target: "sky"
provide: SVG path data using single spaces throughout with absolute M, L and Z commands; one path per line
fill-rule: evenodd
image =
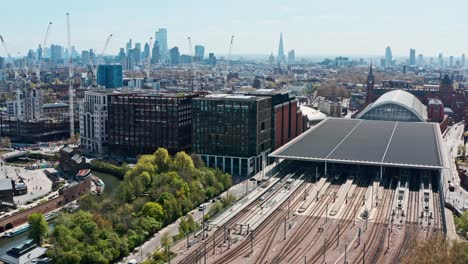
M 48 43 L 60 44 L 66 47 L 66 13 L 70 12 L 71 30 L 71 42 L 79 50 L 92 48 L 99 53 L 103 48 L 107 35 L 113 34 L 106 54 L 116 54 L 130 38 L 144 45 L 158 28 L 166 28 L 168 32 L 168 47 L 178 46 L 181 53 L 188 54 L 189 45 L 186 37 L 191 37 L 193 45 L 200 44 L 206 46 L 206 52 L 214 52 L 218 54 L 227 54 L 231 35 L 235 36 L 232 54 L 277 54 L 280 31 L 283 32 L 285 53 L 294 48 L 296 56 L 317 55 L 362 55 L 383 56 L 386 46 L 391 46 L 394 56 L 408 56 L 410 48 L 415 48 L 417 53 L 421 53 L 427 56 L 436 56 L 440 51 L 446 56 L 468 53 L 468 1 L 464 0 L 247 0 L 131 0 L 17 0 L 15 1 L 2 1 L 0 12 L 0 32 L 13 56 L 26 54 L 28 49 L 37 47 L 43 41 L 49 21 L 53 23 Z M 0 48 L 0 56 L 6 55 L 4 50 Z

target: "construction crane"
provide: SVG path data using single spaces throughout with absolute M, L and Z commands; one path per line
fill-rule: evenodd
M 92 83 L 93 86 L 97 86 L 96 79 L 97 75 L 97 71 L 98 67 L 100 64 L 100 58 L 102 58 L 105 52 L 106 51 L 110 41 L 113 36 L 113 34 L 110 34 L 107 38 L 103 48 L 101 52 L 96 58 L 96 64 L 93 60 L 92 55 L 90 58 L 90 63 Z
M 192 45 L 191 38 L 192 37 L 188 37 L 189 53 L 190 58 L 190 63 L 189 74 L 191 82 L 191 91 L 193 94 L 194 90 L 194 79 L 195 73 L 193 71 L 194 58 Z
M 145 71 L 146 73 L 146 77 L 148 80 L 149 82 L 150 74 L 150 59 L 151 55 L 152 45 L 153 38 L 151 37 L 150 36 L 149 47 L 149 51 L 147 55 L 146 62 L 146 67 Z
M 70 28 L 70 17 L 69 13 L 66 13 L 67 21 L 67 41 L 69 57 L 68 65 L 69 71 L 69 87 L 68 91 L 69 95 L 69 102 L 70 134 L 70 139 L 73 140 L 74 138 L 74 90 L 73 86 L 74 82 L 73 77 L 73 73 L 72 58 L 71 49 Z
M 40 72 L 41 68 L 41 64 L 44 64 L 45 58 L 44 54 L 43 53 L 40 61 L 38 57 L 37 65 L 36 74 L 39 84 L 41 81 Z M 43 51 L 46 47 L 52 24 L 52 22 L 49 22 L 44 39 L 42 45 L 42 46 Z
M 232 51 L 233 43 L 234 39 L 234 35 L 232 35 L 231 38 L 229 48 L 228 55 L 226 59 L 226 72 L 225 79 L 224 88 L 227 88 L 228 77 L 229 71 L 229 63 Z
M 18 73 L 15 64 L 14 60 L 13 60 L 6 44 L 4 40 L 3 36 L 0 35 L 0 40 L 9 60 L 11 61 L 12 68 L 14 72 L 15 80 L 17 83 L 18 81 Z

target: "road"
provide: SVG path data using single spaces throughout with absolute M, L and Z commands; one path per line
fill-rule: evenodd
M 128 256 L 118 263 L 125 264 L 130 260 L 135 259 L 140 263 L 148 258 L 150 255 L 161 247 L 160 241 L 162 234 L 167 233 L 172 237 L 178 233 L 178 229 L 180 221 L 180 218 L 177 221 L 168 226 L 167 226 L 154 235 L 151 239 L 147 241 Z M 228 191 L 223 193 L 222 196 L 227 194 L 232 195 L 239 197 L 245 194 L 247 190 L 250 191 L 253 189 L 253 183 L 247 180 L 236 185 L 231 187 Z M 203 216 L 203 211 L 199 211 L 198 208 L 188 213 L 193 215 L 194 219 L 200 223 Z M 213 205 L 211 202 L 206 204 L 205 212 L 208 212 Z
M 444 184 L 445 186 L 446 201 L 461 210 L 468 208 L 468 194 L 460 185 L 460 180 L 455 164 L 455 159 L 458 155 L 458 146 L 464 144 L 462 136 L 464 131 L 464 126 L 462 122 L 449 127 L 447 131 L 444 136 L 444 142 L 445 146 L 450 162 L 450 167 L 451 173 L 448 174 L 450 178 L 445 180 Z M 455 191 L 451 192 L 447 190 L 448 186 L 448 181 L 452 182 L 455 186 Z

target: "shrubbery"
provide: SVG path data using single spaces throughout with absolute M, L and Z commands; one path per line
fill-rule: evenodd
M 129 167 L 125 165 L 119 166 L 113 165 L 113 164 L 97 160 L 92 160 L 91 163 L 91 169 L 95 171 L 96 171 L 113 175 L 123 179 L 125 175 L 130 168 Z
M 96 161 L 93 166 L 96 170 L 108 173 L 116 172 L 121 173 L 126 169 L 125 175 L 114 197 L 88 195 L 79 200 L 82 211 L 72 214 L 64 214 L 57 220 L 55 229 L 50 239 L 55 248 L 48 254 L 55 259 L 56 263 L 108 263 L 116 260 L 125 255 L 134 248 L 141 244 L 164 226 L 169 224 L 193 209 L 207 199 L 216 196 L 231 186 L 232 182 L 231 176 L 216 170 L 205 167 L 199 161 L 196 168 L 191 157 L 183 152 L 178 153 L 172 158 L 165 149 L 159 149 L 152 155 L 144 155 L 139 158 L 138 162 L 134 168 L 120 167 Z M 189 216 L 181 226 L 183 232 L 191 232 L 195 227 L 194 221 Z

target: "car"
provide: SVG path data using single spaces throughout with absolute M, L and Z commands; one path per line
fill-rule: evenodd
M 132 259 L 127 262 L 129 264 L 138 264 L 138 263 L 136 259 Z
M 204 211 L 206 208 L 206 204 L 201 204 L 198 208 L 199 211 Z

